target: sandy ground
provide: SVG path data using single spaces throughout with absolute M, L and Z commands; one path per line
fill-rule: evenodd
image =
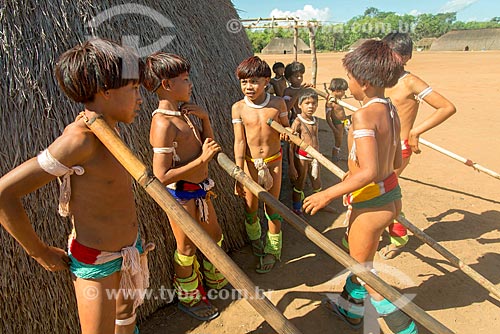
M 464 165 L 426 147 L 422 147 L 422 153 L 413 157 L 400 182 L 403 190 L 403 209 L 408 219 L 494 284 L 500 289 L 500 181 Z M 458 113 L 442 125 L 421 137 L 495 171 L 500 173 L 500 115 L 497 99 L 500 94 L 500 52 L 426 52 L 415 54 L 406 68 L 424 79 L 435 89 L 455 103 Z M 394 259 L 386 261 L 376 258 L 376 264 L 381 276 L 406 295 L 414 296 L 413 301 L 433 317 L 456 333 L 498 333 L 500 324 L 500 301 L 429 247 L 414 237 L 410 239 L 405 252 Z M 340 293 L 345 275 L 345 269 L 289 225 L 285 224 L 282 262 L 270 274 L 260 275 L 254 272 L 255 261 L 248 246 L 230 255 L 264 293 L 303 333 L 355 333 L 341 321 L 330 314 L 320 303 L 327 293 Z M 160 310 L 140 325 L 142 334 L 166 333 L 229 334 L 275 332 L 246 300 L 218 300 L 213 302 L 221 311 L 221 316 L 209 323 L 202 323 L 187 316 L 172 306 Z M 316 229 L 338 245 L 344 229 L 342 224 L 345 213 L 340 200 L 331 203 L 340 213 L 321 213 L 306 218 Z M 343 53 L 318 55 L 318 88 L 333 77 L 346 76 L 341 64 Z M 322 154 L 331 157 L 332 136 L 324 119 L 323 101 L 317 115 L 323 120 L 320 124 L 320 141 Z M 276 61 L 287 63 L 293 60 L 291 55 L 265 55 L 265 59 L 272 65 Z M 335 183 L 339 180 L 324 168 L 321 175 L 325 187 Z M 290 206 L 290 185 L 285 180 L 281 199 Z M 310 79 L 310 54 L 298 57 L 307 66 L 306 81 Z M 422 104 L 417 122 L 428 116 L 433 110 Z M 431 333 L 420 325 L 420 333 Z M 346 169 L 346 162 L 339 162 L 340 168 Z M 388 243 L 386 235 L 380 247 Z M 353 105 L 358 103 L 353 100 L 345 100 Z M 346 157 L 345 146 L 342 155 Z

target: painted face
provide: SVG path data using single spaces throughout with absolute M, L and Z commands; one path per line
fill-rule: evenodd
M 301 85 L 303 81 L 303 74 L 298 72 L 296 72 L 290 76 L 288 80 L 293 87 L 297 87 L 301 86 Z
M 177 101 L 182 102 L 189 102 L 191 97 L 192 89 L 192 83 L 189 76 L 189 72 L 184 72 L 178 76 L 169 80 L 169 85 L 170 91 L 173 96 Z
M 302 112 L 310 118 L 312 117 L 318 106 L 318 101 L 312 97 L 308 97 L 308 98 L 303 99 L 300 105 L 300 108 Z
M 241 89 L 243 93 L 246 97 L 252 101 L 256 102 L 259 98 L 264 97 L 266 87 L 269 82 L 269 78 L 261 77 L 250 77 L 252 78 L 240 79 L 240 83 Z
M 111 102 L 113 106 L 114 112 L 110 115 L 114 120 L 118 122 L 129 123 L 129 124 L 133 122 L 136 116 L 138 116 L 138 112 L 142 103 L 142 99 L 138 83 L 129 83 L 128 85 L 115 89 L 111 89 L 108 91 L 110 95 Z

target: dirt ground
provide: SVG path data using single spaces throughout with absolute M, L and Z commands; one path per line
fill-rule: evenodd
M 408 219 L 500 289 L 500 181 L 473 169 L 422 145 L 421 155 L 414 155 L 400 182 L 403 190 L 403 209 Z M 500 52 L 417 52 L 406 68 L 425 80 L 436 90 L 451 100 L 457 106 L 457 113 L 443 125 L 424 134 L 423 138 L 495 171 L 500 173 L 500 113 L 497 104 L 500 93 Z M 413 236 L 402 254 L 391 260 L 376 259 L 376 264 L 381 276 L 406 295 L 414 295 L 413 302 L 455 333 L 498 333 L 500 325 L 500 301 L 424 243 Z M 248 246 L 232 254 L 234 260 L 287 318 L 304 333 L 355 333 L 341 321 L 330 314 L 320 303 L 327 293 L 340 293 L 345 277 L 345 269 L 289 225 L 283 224 L 284 242 L 282 260 L 270 274 L 260 275 L 254 272 L 255 261 Z M 160 310 L 140 325 L 142 334 L 179 333 L 207 334 L 276 333 L 246 300 L 214 300 L 214 304 L 221 310 L 221 316 L 208 323 L 202 323 L 189 317 L 172 305 Z M 345 213 L 340 200 L 335 200 L 332 204 L 340 214 L 324 213 L 306 217 L 310 224 L 334 242 L 340 245 Z M 318 54 L 318 88 L 334 77 L 346 77 L 341 62 L 343 53 Z M 320 141 L 322 154 L 331 157 L 332 136 L 324 119 L 323 100 L 317 114 L 320 119 Z M 271 66 L 276 60 L 287 63 L 293 60 L 293 55 L 264 55 Z M 339 180 L 324 168 L 320 174 L 325 188 Z M 285 179 L 281 199 L 290 206 L 291 187 Z M 298 58 L 307 66 L 306 81 L 310 80 L 310 55 L 302 55 Z M 422 104 L 417 123 L 433 112 L 430 107 Z M 420 324 L 420 333 L 431 333 Z M 389 242 L 385 235 L 380 248 Z M 345 160 L 338 165 L 345 170 Z M 345 101 L 358 106 L 352 99 Z M 345 146 L 341 155 L 347 156 Z

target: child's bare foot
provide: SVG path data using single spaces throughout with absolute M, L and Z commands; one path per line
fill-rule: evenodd
M 357 319 L 348 317 L 343 314 L 339 309 L 339 307 L 335 301 L 330 299 L 326 299 L 322 301 L 322 303 L 330 312 L 341 319 L 353 329 L 358 329 L 362 327 L 363 325 L 363 318 L 359 318 Z
M 189 306 L 180 302 L 178 304 L 178 308 L 196 319 L 202 321 L 208 321 L 213 319 L 219 316 L 218 309 L 214 306 L 207 300 L 206 302 L 203 300 L 192 306 Z
M 256 269 L 256 272 L 261 274 L 270 272 L 273 268 L 276 263 L 277 260 L 275 256 L 271 254 L 265 254 L 265 256 L 260 257 L 260 260 L 258 265 Z
M 394 258 L 401 253 L 404 247 L 405 246 L 396 246 L 392 244 L 389 244 L 380 250 L 379 253 L 380 257 L 385 260 L 392 259 Z

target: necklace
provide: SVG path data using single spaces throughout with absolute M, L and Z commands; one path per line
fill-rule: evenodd
M 302 88 L 303 87 L 297 87 L 289 86 L 289 88 L 296 90 L 298 90 Z
M 271 97 L 269 93 L 266 93 L 266 99 L 260 104 L 255 104 L 251 101 L 250 101 L 246 95 L 244 98 L 244 102 L 245 100 L 246 105 L 252 108 L 259 109 L 266 107 L 269 102 Z
M 313 115 L 313 120 L 309 121 L 304 118 L 299 114 L 297 116 L 302 122 L 310 125 L 314 125 L 316 123 L 316 119 Z
M 183 114 L 179 111 L 177 111 L 162 109 L 156 109 L 152 114 L 153 117 L 156 113 L 159 113 L 170 116 L 180 116 Z

